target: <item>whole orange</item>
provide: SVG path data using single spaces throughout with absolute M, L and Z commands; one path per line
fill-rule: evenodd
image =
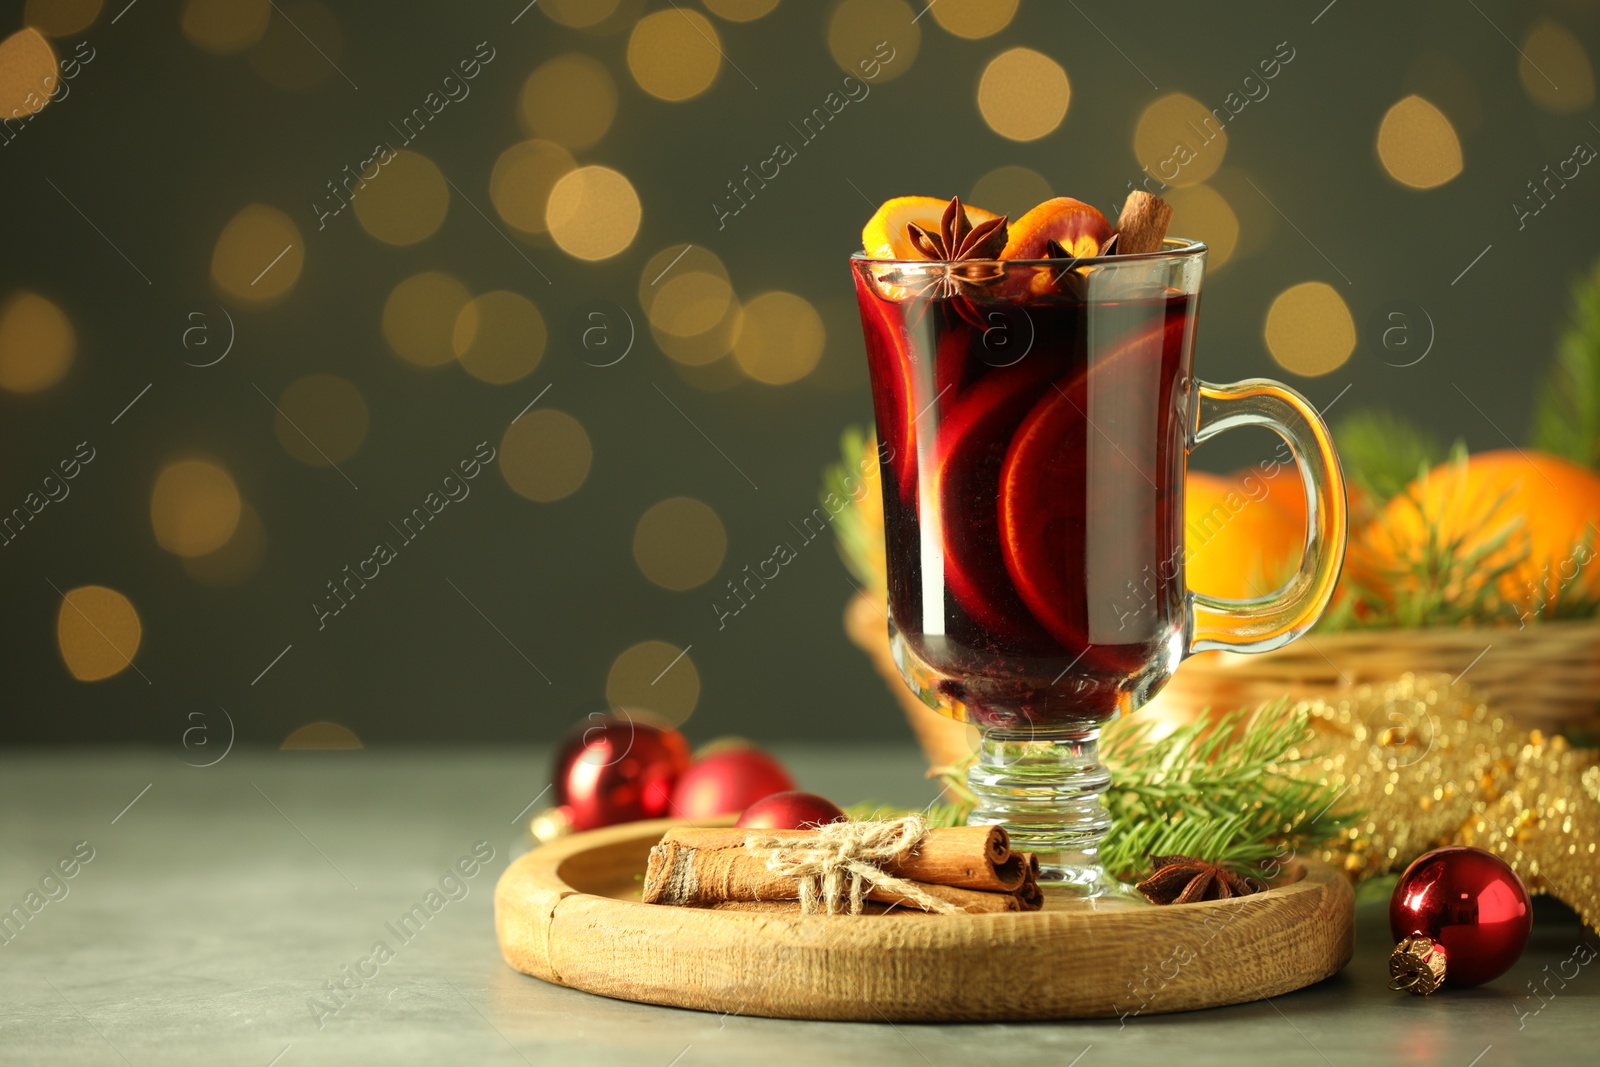
M 1304 528 L 1303 503 L 1299 512 L 1280 506 L 1277 499 L 1289 495 L 1281 489 L 1269 492 L 1266 480 L 1244 476 L 1233 478 L 1191 470 L 1187 477 L 1185 491 L 1185 546 L 1188 587 L 1208 595 L 1238 599 L 1265 595 L 1284 585 L 1300 562 Z
M 1353 560 L 1371 584 L 1388 584 L 1389 596 L 1416 589 L 1424 578 L 1418 567 L 1430 553 L 1460 560 L 1477 550 L 1485 553 L 1474 574 L 1442 575 L 1460 587 L 1446 592 L 1471 594 L 1498 568 L 1510 567 L 1498 580 L 1496 592 L 1525 621 L 1549 612 L 1555 605 L 1600 595 L 1600 474 L 1547 453 L 1510 449 L 1474 454 L 1463 462 L 1446 461 L 1396 496 L 1361 533 Z M 1506 543 L 1489 551 L 1496 538 L 1503 536 Z

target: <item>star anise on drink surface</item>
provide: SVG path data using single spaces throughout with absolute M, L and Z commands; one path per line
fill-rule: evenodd
M 910 243 L 929 260 L 955 262 L 972 259 L 994 260 L 1007 242 L 1007 217 L 1001 216 L 973 226 L 958 197 L 952 197 L 942 217 L 939 232 L 933 233 L 914 223 L 906 225 Z
M 1225 899 L 1254 894 L 1266 887 L 1252 879 L 1242 878 L 1223 867 L 1196 858 L 1180 855 L 1151 857 L 1152 873 L 1134 887 L 1153 904 L 1177 904 Z
M 904 269 L 900 281 L 918 295 L 936 300 L 965 295 L 1002 277 L 1005 269 L 996 259 L 1005 246 L 1007 239 L 1007 218 L 1002 216 L 973 225 L 958 197 L 952 197 L 942 217 L 938 233 L 914 223 L 907 223 L 907 236 L 913 247 L 931 262 Z M 972 313 L 974 320 L 983 329 L 983 323 Z

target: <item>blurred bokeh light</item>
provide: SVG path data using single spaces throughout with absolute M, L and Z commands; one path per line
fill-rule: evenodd
M 131 666 L 142 639 L 142 625 L 138 612 L 127 597 L 114 589 L 98 585 L 85 585 L 66 592 L 58 609 L 56 633 L 58 647 L 68 671 L 78 681 L 97 681 L 113 677 Z
M 648 712 L 675 726 L 680 726 L 690 717 L 699 700 L 701 685 L 698 671 L 687 650 L 661 640 L 647 640 L 631 646 L 617 656 L 607 674 L 605 688 L 607 702 L 618 711 L 636 710 Z
M 19 291 L 0 301 L 0 387 L 15 393 L 32 393 L 47 389 L 62 379 L 71 367 L 76 353 L 76 334 L 69 319 L 57 305 L 39 294 L 27 291 Z
M 195 458 L 176 461 L 163 468 L 156 480 L 150 499 L 150 518 L 157 542 L 167 551 L 182 557 L 202 556 L 222 548 L 234 534 L 241 514 L 241 498 L 234 479 L 222 466 L 208 460 Z
M 1347 361 L 1355 348 L 1356 334 L 1353 318 L 1346 302 L 1332 286 L 1324 282 L 1310 281 L 1293 286 L 1278 295 L 1269 308 L 1264 331 L 1265 340 L 1274 359 L 1285 369 L 1302 376 L 1319 376 L 1337 369 Z
M 1461 173 L 1463 162 L 1460 141 L 1449 119 L 1432 103 L 1417 95 L 1411 95 L 1400 100 L 1384 115 L 1377 135 L 1377 152 L 1384 168 L 1398 183 L 1417 189 L 1430 189 L 1446 183 Z
M 574 494 L 588 478 L 593 458 L 593 449 L 589 436 L 580 422 L 570 414 L 554 409 L 538 408 L 523 415 L 508 428 L 501 440 L 497 462 L 503 477 L 512 490 L 526 499 L 542 503 L 554 502 Z
M 688 497 L 673 497 L 653 505 L 641 516 L 635 528 L 633 543 L 634 558 L 645 578 L 664 588 L 680 592 L 705 584 L 714 577 L 722 565 L 727 550 L 727 536 L 723 523 L 713 508 L 701 501 Z
M 1053 59 L 1033 49 L 1018 46 L 1001 53 L 988 63 L 980 78 L 977 100 L 981 114 L 991 130 L 1013 141 L 1034 141 L 1046 136 L 1056 129 L 1065 117 L 1070 101 L 1070 85 L 1065 69 Z

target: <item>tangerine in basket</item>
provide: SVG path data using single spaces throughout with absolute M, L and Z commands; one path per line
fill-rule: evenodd
M 1395 497 L 1361 533 L 1353 547 L 1352 563 L 1372 585 L 1391 597 L 1414 589 L 1433 572 L 1427 565 L 1430 555 L 1462 560 L 1481 553 L 1470 573 L 1436 572 L 1441 581 L 1464 587 L 1439 590 L 1445 596 L 1469 594 L 1499 570 L 1494 593 L 1526 621 L 1573 601 L 1600 598 L 1600 475 L 1556 456 L 1531 450 L 1505 449 L 1471 455 L 1463 461 L 1450 460 L 1423 475 Z
M 1264 596 L 1283 586 L 1299 564 L 1304 540 L 1304 503 L 1287 490 L 1299 488 L 1285 483 L 1272 485 L 1270 492 L 1262 493 L 1267 481 L 1254 473 L 1231 477 L 1190 470 L 1185 484 L 1185 539 L 1187 583 L 1195 592 L 1236 599 Z M 1284 500 L 1297 500 L 1298 508 L 1283 505 Z M 1291 467 L 1288 471 L 1298 483 L 1299 476 Z

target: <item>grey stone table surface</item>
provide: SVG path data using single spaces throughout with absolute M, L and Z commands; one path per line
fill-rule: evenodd
M 931 1065 L 1022 1063 L 1085 1067 L 1113 1064 L 1392 1063 L 1482 1067 L 1514 1063 L 1595 1063 L 1600 1054 L 1600 965 L 1578 965 L 1598 941 L 1563 907 L 1540 903 L 1531 948 L 1512 972 L 1489 986 L 1422 999 L 1385 989 L 1386 919 L 1382 903 L 1359 907 L 1356 958 L 1339 977 L 1272 1001 L 1193 1013 L 1086 1022 L 966 1025 L 814 1023 L 707 1014 L 619 1002 L 549 985 L 511 971 L 499 957 L 492 925 L 493 881 L 522 846 L 519 814 L 545 787 L 547 751 L 509 748 L 293 753 L 235 750 L 214 767 L 194 768 L 167 752 L 16 750 L 0 753 L 0 908 L 13 917 L 0 925 L 0 1064 L 197 1064 L 257 1067 L 349 1063 L 613 1064 L 648 1067 L 807 1062 Z M 915 749 L 778 748 L 804 786 L 840 798 L 921 804 L 931 795 Z M 419 901 L 437 909 L 420 929 L 394 925 Z M 464 856 L 471 877 L 450 874 Z

